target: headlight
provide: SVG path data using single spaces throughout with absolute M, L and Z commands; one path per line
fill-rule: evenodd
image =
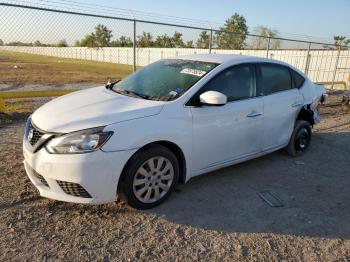
M 92 128 L 94 129 L 89 129 L 81 131 L 71 133 L 54 138 L 47 143 L 46 148 L 49 153 L 58 154 L 68 154 L 85 153 L 94 151 L 99 149 L 111 136 L 114 132 L 103 132 L 102 129 L 104 128 Z

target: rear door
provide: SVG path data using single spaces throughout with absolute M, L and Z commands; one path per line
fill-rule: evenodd
M 264 115 L 263 150 L 267 150 L 287 144 L 294 127 L 296 117 L 302 106 L 303 97 L 302 96 L 297 88 L 293 88 L 292 76 L 288 67 L 282 65 L 270 63 L 262 63 L 258 65 L 258 84 L 263 93 Z

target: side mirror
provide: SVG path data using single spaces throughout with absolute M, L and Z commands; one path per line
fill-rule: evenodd
M 221 106 L 226 104 L 227 102 L 227 96 L 219 92 L 215 91 L 208 91 L 200 95 L 200 101 L 202 104 L 216 106 Z

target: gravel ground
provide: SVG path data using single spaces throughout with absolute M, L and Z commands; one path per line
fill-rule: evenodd
M 297 261 L 350 261 L 350 114 L 341 110 L 340 106 L 327 106 L 322 109 L 323 121 L 315 128 L 312 144 L 309 151 L 300 158 L 291 158 L 282 150 L 266 156 L 195 178 L 185 185 L 179 185 L 176 191 L 163 205 L 148 211 L 133 210 L 121 202 L 97 206 L 89 206 L 65 203 L 41 198 L 25 174 L 22 164 L 22 153 L 21 144 L 23 123 L 19 122 L 0 127 L 0 220 L 0 260 L 37 261 L 85 261 L 89 260 L 110 261 L 186 261 L 199 260 L 212 261 L 216 260 L 225 261 L 247 260 L 256 261 L 286 260 Z M 272 208 L 260 199 L 256 192 L 269 190 L 280 198 L 285 206 Z

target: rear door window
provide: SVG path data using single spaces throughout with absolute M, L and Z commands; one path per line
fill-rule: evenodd
M 287 90 L 292 89 L 292 80 L 289 68 L 280 65 L 274 64 L 259 64 L 260 72 L 260 80 L 261 88 L 263 89 L 264 95 L 267 95 Z

